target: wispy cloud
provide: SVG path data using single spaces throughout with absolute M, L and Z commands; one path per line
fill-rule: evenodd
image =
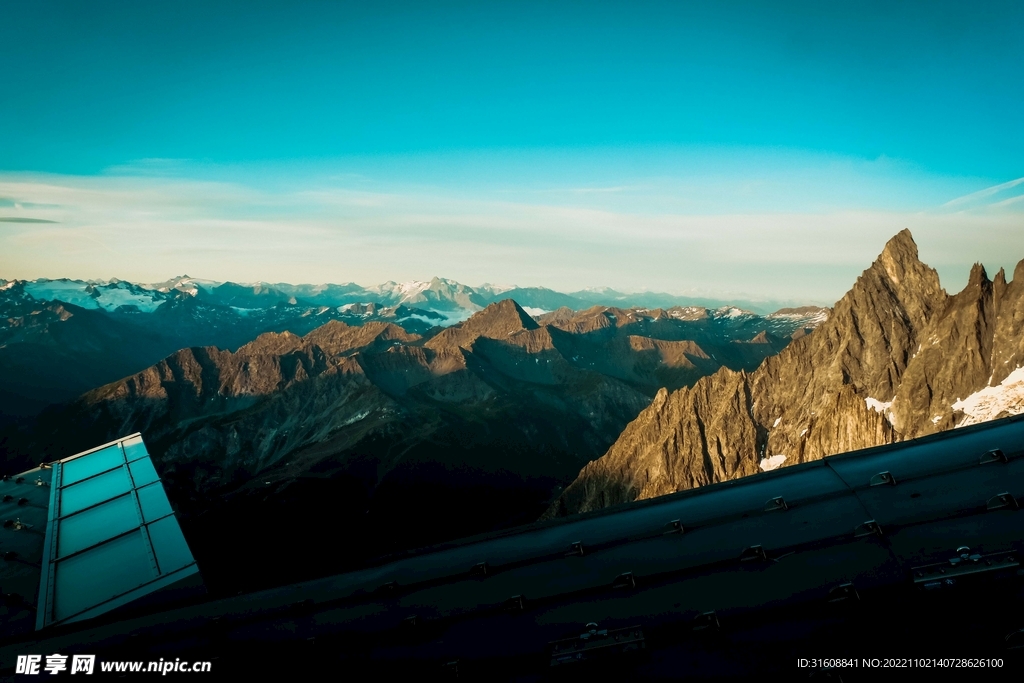
M 990 205 L 994 208 L 1007 208 L 1015 204 L 1021 203 L 1024 199 L 1024 194 L 1023 194 L 1003 200 Z
M 892 235 L 907 226 L 915 233 L 925 260 L 955 277 L 944 284 L 952 288 L 974 261 L 1013 268 L 1006 259 L 1024 256 L 1018 198 L 1000 199 L 999 189 L 985 196 L 1005 203 L 1005 211 L 973 211 L 974 203 L 959 211 L 897 210 L 885 207 L 822 208 L 812 203 L 802 211 L 766 201 L 801 178 L 795 174 L 686 178 L 661 177 L 641 182 L 582 185 L 533 182 L 517 186 L 373 181 L 386 173 L 355 174 L 333 170 L 273 183 L 239 174 L 130 174 L 89 177 L 0 173 L 0 195 L 17 207 L 0 237 L 0 271 L 7 277 L 82 277 L 158 281 L 183 272 L 221 280 L 252 281 L 377 282 L 446 276 L 471 284 L 500 281 L 570 290 L 606 285 L 622 290 L 691 291 L 829 303 L 842 294 Z M 718 195 L 712 207 L 699 195 Z M 965 231 L 973 235 L 968 249 L 963 242 Z M 886 190 L 898 194 L 899 183 Z
M 1024 184 L 1024 177 L 983 189 L 979 191 L 959 197 L 943 204 L 942 207 L 947 209 L 964 208 L 977 205 L 986 205 L 996 207 L 1015 203 L 1020 197 L 1012 197 L 1007 200 L 1002 200 L 998 202 L 986 202 L 992 198 Z
M 590 194 L 617 193 L 625 192 L 631 190 L 641 189 L 640 186 L 631 186 L 619 185 L 621 186 L 601 187 L 584 187 L 554 188 L 537 190 L 538 193 L 564 193 L 581 195 Z

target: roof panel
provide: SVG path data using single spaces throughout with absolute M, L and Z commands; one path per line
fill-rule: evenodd
M 150 458 L 146 457 L 135 461 L 129 464 L 129 468 L 131 472 L 132 478 L 136 487 L 141 487 L 160 480 Z
M 166 517 L 148 526 L 150 536 L 160 569 L 162 573 L 169 573 L 193 563 L 193 558 L 176 521 L 173 517 Z
M 145 522 L 151 522 L 172 513 L 172 509 L 160 483 L 155 483 L 139 489 L 137 492 L 143 516 Z
M 57 562 L 55 569 L 55 593 L 54 619 L 58 621 L 71 617 L 87 609 L 131 590 L 158 577 L 150 561 L 143 536 L 138 530 L 74 556 Z
M 64 463 L 61 484 L 66 486 L 113 468 L 123 463 L 124 459 L 120 446 L 116 443 L 102 449 L 69 459 Z
M 42 574 L 35 628 L 94 617 L 185 580 L 194 583 L 198 570 L 141 437 L 134 435 L 53 464 L 53 481 L 55 485 L 47 517 L 41 562 Z
M 149 455 L 141 437 L 137 436 L 125 439 L 122 443 L 127 462 L 129 462 Z
M 128 494 L 63 519 L 59 526 L 58 545 L 58 556 L 62 558 L 138 527 L 139 521 L 133 497 Z
M 125 493 L 131 490 L 131 486 L 123 466 L 116 469 L 62 488 L 59 508 L 61 516 L 67 516 L 103 501 Z

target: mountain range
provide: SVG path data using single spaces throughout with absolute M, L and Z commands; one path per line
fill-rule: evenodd
M 8 467 L 60 457 L 135 431 L 142 432 L 209 582 L 227 591 L 334 570 L 374 555 L 528 522 L 542 513 L 585 462 L 600 457 L 662 387 L 682 388 L 723 367 L 750 371 L 796 338 L 803 338 L 828 317 L 828 309 L 810 308 L 760 316 L 734 308 L 627 309 L 597 306 L 580 311 L 562 308 L 533 317 L 513 299 L 500 299 L 458 322 L 417 333 L 381 319 L 330 320 L 308 331 L 266 332 L 234 349 L 207 345 L 181 348 L 145 368 L 84 393 L 74 401 L 42 411 L 33 424 L 2 442 Z M 42 309 L 54 319 L 44 337 L 53 344 L 71 340 L 55 336 L 79 318 L 92 322 L 92 313 L 114 319 L 143 315 L 152 322 L 182 309 L 203 313 L 213 310 L 199 295 L 183 294 L 145 314 L 122 309 L 107 312 L 54 301 Z M 343 304 L 348 314 L 372 309 Z M 132 322 L 139 334 L 155 325 Z
M 942 289 L 936 272 L 919 260 L 917 246 L 906 229 L 894 237 L 813 334 L 797 340 L 752 371 L 723 368 L 678 391 L 663 388 L 602 457 L 587 464 L 575 480 L 548 509 L 544 518 L 576 513 L 707 485 L 848 451 L 915 438 L 943 430 L 1024 412 L 1024 260 L 1017 265 L 1011 282 L 1001 269 L 991 280 L 981 264 L 974 265 L 965 289 L 951 296 Z
M 15 281 L 1 287 L 0 368 L 5 373 L 0 402 L 36 413 L 0 433 L 0 451 L 9 470 L 68 455 L 125 434 L 142 431 L 210 587 L 224 593 L 341 570 L 376 556 L 545 518 L 572 514 L 750 475 L 851 450 L 890 443 L 1024 411 L 1024 260 L 1010 280 L 976 265 L 964 290 L 951 296 L 942 289 L 935 271 L 920 261 L 913 237 L 903 230 L 832 309 L 806 307 L 759 315 L 736 307 L 561 305 L 563 295 L 546 291 L 545 307 L 521 305 L 530 291 L 471 288 L 447 281 L 362 288 L 351 285 L 307 286 L 218 284 L 183 278 L 145 287 L 123 282 Z M 40 392 L 50 405 L 25 408 L 30 391 Z M 61 404 L 52 396 L 86 387 Z
M 420 334 L 464 320 L 497 300 L 514 299 L 536 316 L 563 307 L 578 309 L 634 301 L 637 306 L 687 303 L 687 299 L 658 294 L 625 295 L 608 289 L 567 295 L 542 288 L 469 287 L 453 281 L 435 278 L 429 282 L 389 283 L 367 288 L 352 284 L 301 285 L 220 283 L 183 276 L 145 286 L 124 281 L 90 282 L 75 280 L 0 280 L 0 372 L 6 380 L 0 391 L 0 424 L 17 417 L 30 417 L 49 405 L 70 400 L 90 389 L 141 370 L 181 348 L 205 345 L 234 350 L 265 332 L 290 332 L 301 336 L 333 319 L 354 326 L 369 322 L 395 323 L 410 333 Z M 822 310 L 812 308 L 804 315 L 812 326 Z M 731 307 L 724 307 L 716 315 L 737 315 Z

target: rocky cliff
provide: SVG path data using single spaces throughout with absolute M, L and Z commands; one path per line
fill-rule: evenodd
M 724 368 L 677 392 L 660 391 L 653 402 L 630 424 L 603 457 L 589 463 L 543 516 L 565 515 L 710 484 L 847 451 L 888 443 L 1024 410 L 1024 335 L 1024 260 L 1017 266 L 1013 281 L 1008 283 L 1002 270 L 991 281 L 982 266 L 976 265 L 963 292 L 947 296 L 935 271 L 921 262 L 911 234 L 906 230 L 896 235 L 812 335 L 798 338 L 751 373 Z

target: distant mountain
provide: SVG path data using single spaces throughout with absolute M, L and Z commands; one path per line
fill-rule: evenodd
M 104 282 L 61 279 L 26 282 L 27 292 L 38 301 L 60 301 L 88 308 L 114 309 L 121 305 L 134 305 L 144 312 L 150 312 L 163 302 L 183 293 L 213 304 L 248 309 L 264 308 L 280 304 L 334 307 L 350 303 L 375 303 L 385 306 L 407 305 L 416 308 L 448 313 L 451 320 L 463 319 L 493 302 L 510 298 L 537 312 L 547 312 L 563 307 L 579 310 L 595 305 L 629 308 L 663 308 L 694 306 L 714 309 L 734 305 L 764 315 L 779 307 L 767 302 L 731 301 L 651 292 L 625 293 L 608 288 L 595 288 L 566 294 L 542 287 L 496 286 L 488 284 L 472 287 L 447 279 L 436 277 L 429 281 L 389 282 L 367 288 L 354 283 L 336 284 L 238 283 L 207 280 L 183 275 L 159 283 L 136 284 L 115 280 Z
M 163 291 L 122 282 L 103 283 L 58 280 L 33 282 L 7 281 L 0 287 L 0 377 L 0 421 L 34 415 L 48 405 L 70 400 L 92 388 L 137 372 L 180 348 L 192 346 L 216 346 L 233 350 L 267 331 L 303 334 L 333 319 L 356 325 L 374 321 L 393 322 L 412 332 L 423 333 L 449 320 L 436 312 L 403 306 L 382 306 L 375 304 L 350 304 L 334 307 L 281 302 L 276 287 L 251 291 L 236 285 L 212 285 L 181 281 Z
M 567 295 L 584 303 L 624 307 L 670 308 L 675 307 L 695 307 L 715 309 L 733 306 L 738 306 L 750 311 L 765 314 L 779 308 L 779 304 L 768 301 L 759 302 L 740 300 L 728 300 L 704 297 L 677 295 L 653 292 L 623 293 L 607 287 L 602 287 L 577 291 Z
M 1024 260 L 1019 264 L 1010 283 L 1001 270 L 991 281 L 981 265 L 975 265 L 965 290 L 951 296 L 941 289 L 936 272 L 919 261 L 917 248 L 908 230 L 896 235 L 812 335 L 799 338 L 751 372 L 723 368 L 678 391 L 660 390 L 652 403 L 624 431 L 604 456 L 583 467 L 576 480 L 547 511 L 546 517 L 570 514 L 714 483 L 851 450 L 895 442 L 1024 411 Z M 775 313 L 774 318 L 815 316 L 814 310 L 800 309 Z
M 379 295 L 382 301 L 397 304 L 408 304 L 434 311 L 453 311 L 458 310 L 472 312 L 480 310 L 493 301 L 472 288 L 450 280 L 435 277 L 429 282 L 396 283 L 390 282 L 370 288 L 366 291 Z
M 366 556 L 526 522 L 540 514 L 586 462 L 605 452 L 629 422 L 645 408 L 660 387 L 685 387 L 724 366 L 749 371 L 827 314 L 827 310 L 772 320 L 733 309 L 638 310 L 598 307 L 579 312 L 563 309 L 535 318 L 510 298 L 489 304 L 463 322 L 415 334 L 394 324 L 371 319 L 357 326 L 334 320 L 300 335 L 289 332 L 263 334 L 233 351 L 210 347 L 185 348 L 136 373 L 86 393 L 69 406 L 46 412 L 26 442 L 8 447 L 7 462 L 72 453 L 118 435 L 141 430 L 183 517 L 191 544 L 213 583 L 227 588 L 318 569 L 325 571 Z M 201 295 L 187 294 L 152 315 L 173 315 L 179 328 L 204 305 Z M 373 315 L 376 305 L 342 305 L 347 314 Z M 431 291 L 461 297 L 459 290 L 442 283 Z M 329 550 L 321 541 L 324 527 L 332 530 Z M 273 553 L 267 553 L 265 539 L 273 539 Z
M 598 295 L 591 291 L 587 300 L 541 288 L 497 287 L 490 285 L 474 288 L 439 277 L 427 282 L 388 283 L 367 288 L 352 283 L 312 285 L 217 282 L 183 275 L 158 283 L 143 285 L 117 280 L 107 282 L 71 280 L 0 281 L 0 368 L 7 372 L 5 385 L 0 388 L 0 423 L 14 416 L 31 416 L 47 405 L 68 400 L 93 387 L 132 374 L 181 348 L 204 345 L 233 350 L 264 333 L 289 331 L 300 336 L 332 319 L 355 325 L 374 321 L 395 323 L 410 333 L 421 334 L 465 320 L 495 301 L 514 299 L 530 314 L 540 316 L 559 308 L 586 309 Z M 767 316 L 765 330 L 771 330 L 773 316 Z M 609 298 L 627 297 L 615 291 Z

